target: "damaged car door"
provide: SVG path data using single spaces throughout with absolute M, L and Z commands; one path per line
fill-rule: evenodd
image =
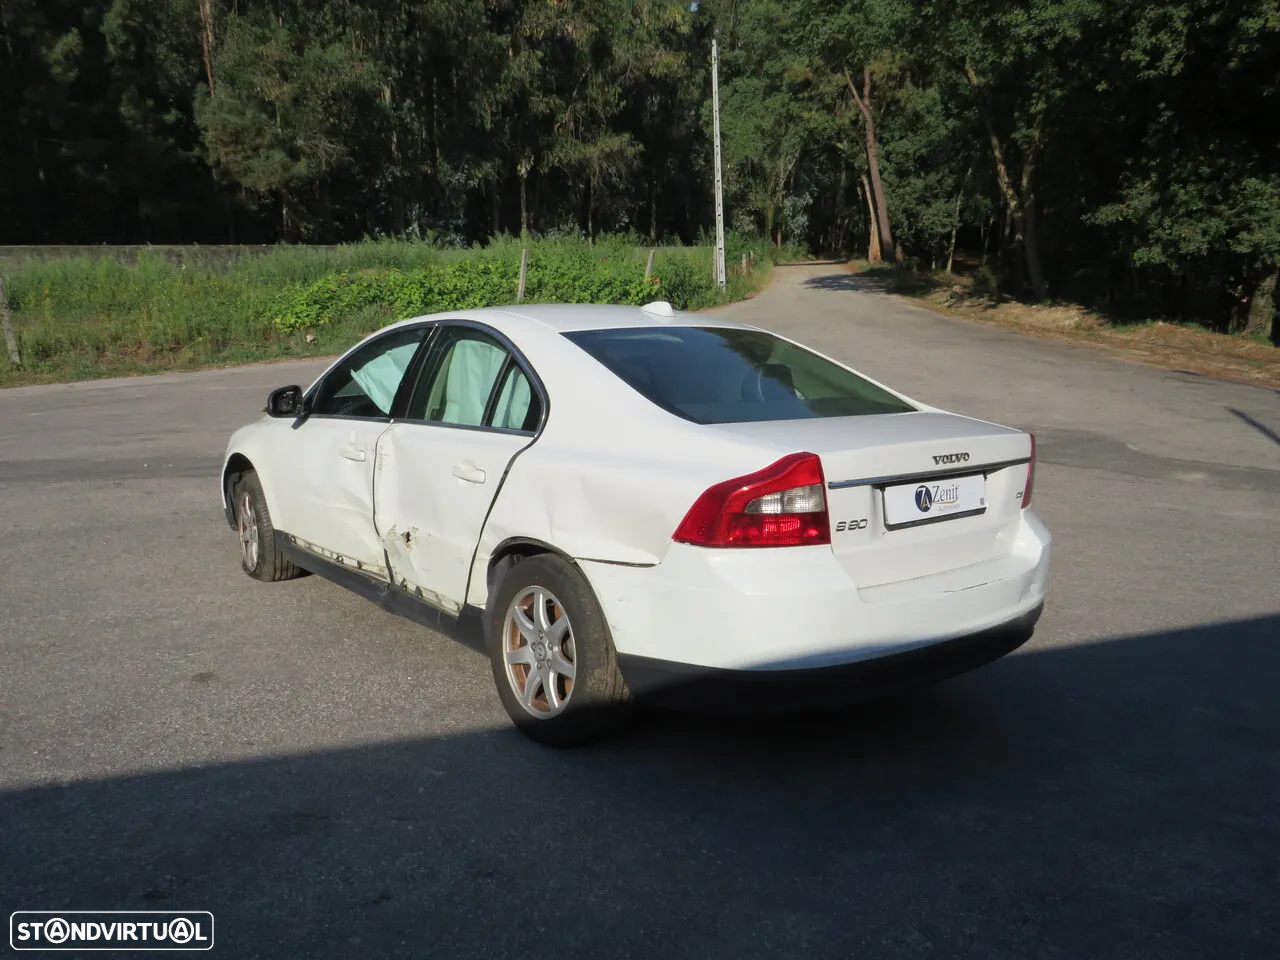
M 477 325 L 460 323 L 443 325 L 435 337 L 410 397 L 405 419 L 397 419 L 379 439 L 375 485 L 376 523 L 390 565 L 393 582 L 442 610 L 456 614 L 465 602 L 472 560 L 484 522 L 511 460 L 532 441 L 546 408 L 541 388 L 525 361 L 496 334 Z
M 275 472 L 285 481 L 279 529 L 294 538 L 300 548 L 375 578 L 387 578 L 384 552 L 373 523 L 373 477 L 378 439 L 387 430 L 403 380 L 429 329 L 418 327 L 393 331 L 370 341 L 346 357 L 319 381 L 304 402 L 304 416 L 283 431 L 276 454 Z

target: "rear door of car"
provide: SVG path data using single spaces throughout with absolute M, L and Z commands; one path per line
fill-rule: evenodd
M 513 458 L 533 441 L 547 406 L 541 384 L 515 348 L 497 333 L 479 325 L 459 322 L 441 325 L 410 396 L 405 418 L 396 419 L 379 439 L 375 489 L 375 522 L 390 564 L 392 580 L 441 609 L 456 614 L 465 603 L 471 563 L 488 513 Z

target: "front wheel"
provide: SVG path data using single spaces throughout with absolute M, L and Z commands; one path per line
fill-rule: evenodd
M 630 717 L 629 693 L 617 666 L 613 644 L 602 610 L 584 577 L 570 562 L 550 553 L 517 562 L 504 576 L 487 610 L 486 636 L 495 682 L 503 704 L 515 725 L 533 740 L 552 746 L 572 746 L 604 738 L 619 730 Z
M 305 572 L 284 557 L 278 547 L 272 522 L 260 481 L 254 470 L 245 473 L 233 487 L 236 529 L 240 545 L 242 567 L 248 575 L 260 581 L 271 582 L 295 578 Z

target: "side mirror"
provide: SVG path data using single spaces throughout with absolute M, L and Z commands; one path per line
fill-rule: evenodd
M 301 387 L 297 385 L 290 385 L 273 390 L 268 397 L 265 411 L 269 416 L 277 418 L 296 418 L 303 415 L 303 392 Z

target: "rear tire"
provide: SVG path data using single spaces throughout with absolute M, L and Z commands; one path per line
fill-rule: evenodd
M 305 572 L 285 558 L 279 547 L 261 484 L 255 471 L 248 471 L 232 486 L 232 492 L 237 534 L 240 540 L 242 569 L 252 578 L 266 582 L 276 582 L 301 576 Z
M 575 566 L 555 554 L 543 554 L 517 562 L 507 572 L 491 598 L 486 615 L 485 632 L 494 678 L 502 704 L 517 727 L 533 740 L 549 746 L 568 747 L 603 739 L 619 731 L 632 717 L 629 692 L 617 666 L 616 654 L 605 617 L 587 581 Z

